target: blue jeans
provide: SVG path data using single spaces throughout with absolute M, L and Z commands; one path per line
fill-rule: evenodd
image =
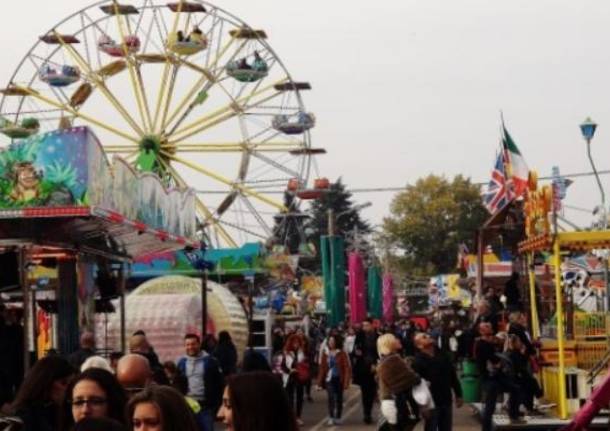
M 342 415 L 343 401 L 343 387 L 340 379 L 337 375 L 337 377 L 333 377 L 330 381 L 326 382 L 326 387 L 328 395 L 328 402 L 329 418 L 340 419 Z
M 482 381 L 485 394 L 484 399 L 484 407 L 482 417 L 482 431 L 493 431 L 493 416 L 496 406 L 496 402 L 499 395 L 503 393 L 508 393 L 508 410 L 509 418 L 513 419 L 518 418 L 520 399 L 520 387 L 514 381 L 503 374 L 487 378 Z
M 430 415 L 428 419 L 425 420 L 424 429 L 426 431 L 452 431 L 452 405 L 450 404 L 448 405 L 443 405 L 435 406 L 435 408 L 429 412 Z

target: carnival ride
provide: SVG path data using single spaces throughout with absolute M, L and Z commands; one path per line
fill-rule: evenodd
M 51 347 L 67 353 L 76 348 L 79 327 L 92 327 L 95 313 L 115 310 L 109 298 L 119 296 L 120 349 L 125 351 L 127 264 L 144 255 L 170 256 L 179 250 L 194 250 L 202 237 L 209 245 L 234 247 L 251 239 L 268 239 L 276 235 L 267 221 L 280 214 L 287 223 L 301 200 L 317 198 L 329 188 L 328 180 L 320 177 L 308 187 L 315 156 L 326 151 L 311 147 L 310 129 L 315 125 L 314 115 L 306 111 L 301 94 L 312 86 L 294 81 L 267 41 L 266 32 L 252 28 L 234 16 L 207 2 L 182 0 L 168 4 L 155 0 L 141 0 L 138 5 L 120 4 L 115 0 L 106 0 L 80 10 L 45 32 L 27 53 L 0 94 L 0 130 L 11 142 L 0 154 L 0 252 L 17 253 L 21 291 L 16 293 L 27 318 L 46 312 L 43 323 L 24 328 L 27 338 L 38 340 L 38 356 Z M 225 310 L 231 301 L 212 289 L 211 307 L 218 293 L 217 315 L 211 314 L 217 330 L 226 319 L 243 321 L 243 316 Z M 277 189 L 285 189 L 297 198 L 288 208 L 269 195 Z M 56 281 L 35 279 L 43 267 L 49 269 Z M 199 288 L 201 311 L 206 308 L 207 289 Z M 200 269 L 191 267 L 187 275 L 204 278 Z M 242 327 L 236 329 L 240 346 L 245 343 Z M 106 154 L 116 155 L 111 165 L 107 163 Z M 192 298 L 180 304 L 189 309 Z
M 0 132 L 14 139 L 70 126 L 87 125 L 94 129 L 107 153 L 122 155 L 137 171 L 157 173 L 169 187 L 195 186 L 197 190 L 196 207 L 199 227 L 212 245 L 233 247 L 251 240 L 265 240 L 274 234 L 269 222 L 274 214 L 291 211 L 269 192 L 286 188 L 291 181 L 298 186 L 289 190 L 304 200 L 320 196 L 320 187 L 308 187 L 314 156 L 325 151 L 311 147 L 310 129 L 315 125 L 315 118 L 303 105 L 302 92 L 312 88 L 308 83 L 295 81 L 267 41 L 267 32 L 249 26 L 238 18 L 207 2 L 196 0 L 168 3 L 157 0 L 141 0 L 128 5 L 108 0 L 96 3 L 73 14 L 44 33 L 24 57 L 1 92 L 0 107 Z
M 575 300 L 574 293 L 562 275 L 562 263 L 567 255 L 574 252 L 578 253 L 606 249 L 610 244 L 610 230 L 562 232 L 557 229 L 557 201 L 554 197 L 554 189 L 548 185 L 539 188 L 535 172 L 530 172 L 528 190 L 524 201 L 525 223 L 525 239 L 519 243 L 519 251 L 527 258 L 529 273 L 529 294 L 531 319 L 534 338 L 541 337 L 534 258 L 536 253 L 551 251 L 554 286 L 554 318 L 543 326 L 553 326 L 552 334 L 547 331 L 541 344 L 549 364 L 542 369 L 542 380 L 546 398 L 557 405 L 557 417 L 565 424 L 567 418 L 575 414 L 584 402 L 584 406 L 569 429 L 582 429 L 584 423 L 593 419 L 600 409 L 603 400 L 607 400 L 609 381 L 604 372 L 608 363 L 608 314 L 604 312 L 575 313 L 571 307 Z

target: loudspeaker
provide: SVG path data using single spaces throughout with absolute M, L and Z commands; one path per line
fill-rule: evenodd
M 18 256 L 17 252 L 7 252 L 0 254 L 0 288 L 17 287 L 19 286 L 19 279 Z
M 99 266 L 98 269 L 96 278 L 95 283 L 97 285 L 99 293 L 101 298 L 113 298 L 119 296 L 119 281 L 118 277 L 114 273 L 114 271 L 109 270 L 103 266 Z

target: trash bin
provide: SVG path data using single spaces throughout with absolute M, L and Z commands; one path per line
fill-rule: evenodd
M 478 376 L 478 370 L 477 366 L 475 362 L 470 360 L 464 360 L 462 363 L 462 375 L 465 376 Z
M 463 398 L 464 402 L 468 403 L 472 403 L 479 402 L 481 396 L 480 385 L 480 381 L 478 376 L 463 376 L 460 380 L 462 391 Z
M 477 366 L 474 361 L 464 360 L 462 363 L 462 375 L 460 379 L 461 388 L 462 388 L 464 402 L 471 403 L 479 402 L 481 397 L 481 392 L 479 375 Z

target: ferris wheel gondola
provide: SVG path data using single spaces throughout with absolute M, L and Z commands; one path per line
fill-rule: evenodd
M 113 57 L 124 57 L 131 54 L 137 53 L 140 49 L 141 43 L 139 38 L 134 35 L 129 35 L 124 38 L 123 42 L 117 42 L 108 35 L 103 35 L 98 42 L 98 46 L 99 50 Z
M 53 87 L 66 87 L 79 81 L 80 79 L 80 70 L 76 67 L 68 65 L 64 65 L 60 67 L 53 67 L 47 64 L 42 67 L 39 74 L 40 79 Z

